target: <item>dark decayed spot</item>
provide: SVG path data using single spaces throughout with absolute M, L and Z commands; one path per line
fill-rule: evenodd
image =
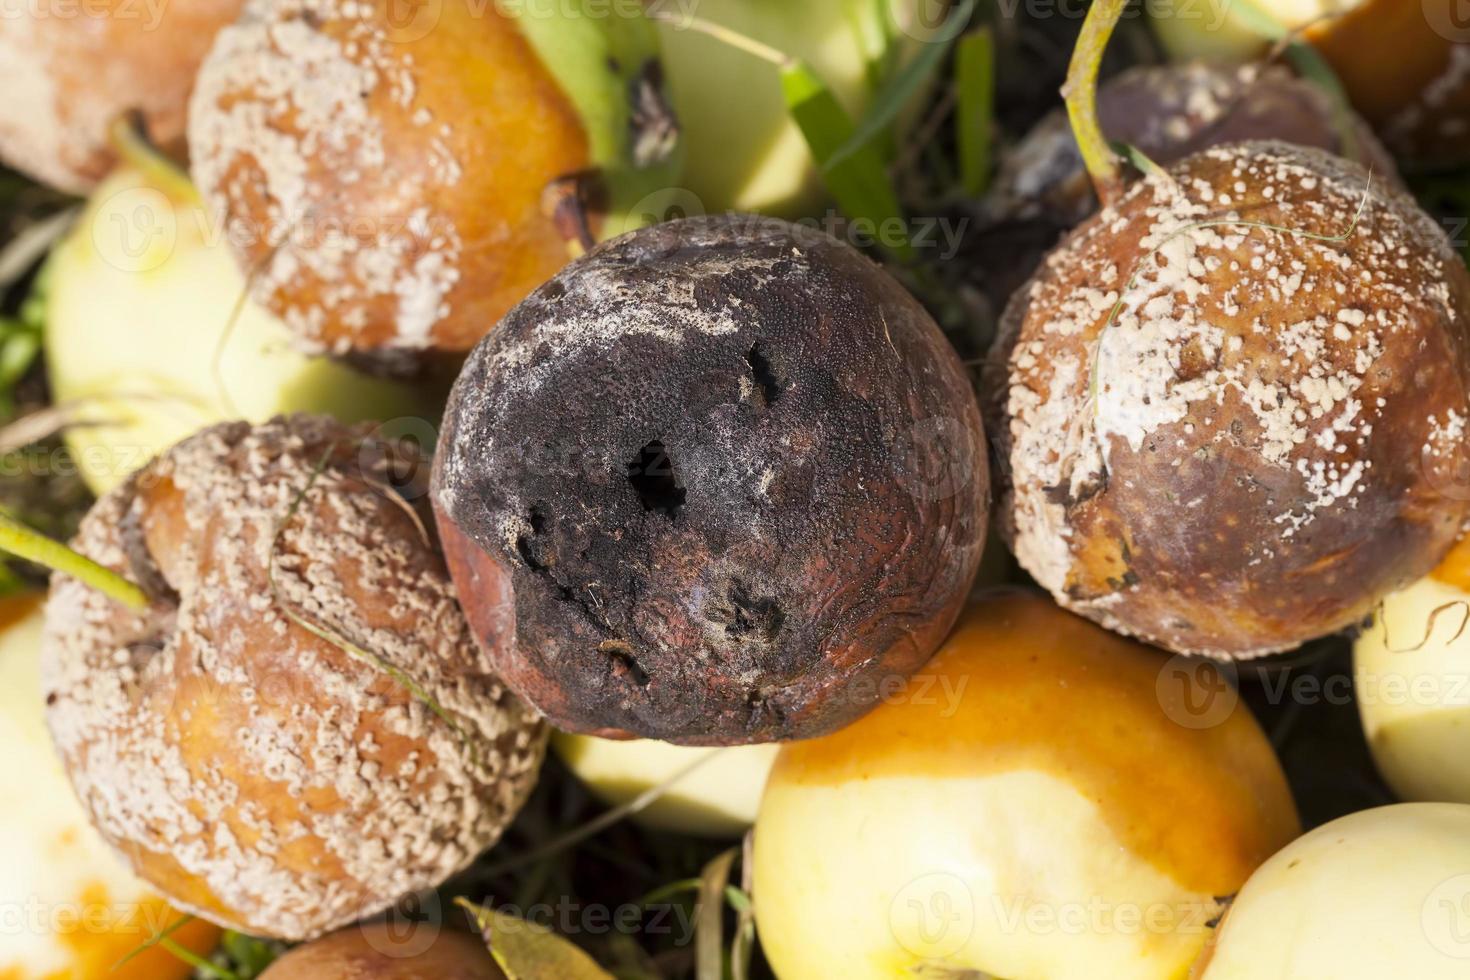
M 784 387 L 772 367 L 770 362 L 757 345 L 753 346 L 746 356 L 754 381 L 759 390 L 764 405 L 768 406 L 774 403 L 782 393 Z
M 637 455 L 628 465 L 628 479 L 646 512 L 661 512 L 673 519 L 679 510 L 685 502 L 688 492 L 679 482 L 673 461 L 663 443 L 656 439 L 643 446 Z

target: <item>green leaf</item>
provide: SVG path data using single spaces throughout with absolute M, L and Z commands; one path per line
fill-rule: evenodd
M 221 940 L 221 950 L 234 968 L 234 972 L 244 980 L 252 980 L 262 974 L 281 955 L 279 946 L 267 941 L 230 930 L 225 932 Z
M 725 898 L 728 903 L 737 913 L 745 914 L 751 911 L 753 907 L 750 896 L 740 887 L 733 885 L 728 885 L 725 891 Z
M 711 860 L 705 867 L 701 876 L 700 894 L 695 939 L 696 980 L 724 980 L 724 966 L 723 922 L 726 892 L 734 862 L 739 850 L 732 847 Z
M 955 123 L 960 164 L 960 182 L 965 195 L 972 197 L 980 197 L 987 188 L 993 164 L 994 76 L 994 38 L 989 26 L 966 35 L 959 43 L 956 53 L 956 83 L 957 95 Z
M 478 906 L 459 898 L 456 902 L 472 914 L 492 955 L 508 980 L 613 980 L 612 975 L 606 972 L 585 952 L 547 927 L 525 921 L 509 914 Z
M 0 320 L 0 388 L 6 392 L 26 374 L 40 352 L 41 340 L 39 335 L 30 330 L 4 331 L 4 322 Z
M 670 899 L 688 892 L 696 892 L 701 884 L 700 879 L 693 878 L 676 881 L 660 887 L 650 892 L 639 900 L 638 904 L 645 907 L 649 906 L 666 904 Z
M 836 150 L 849 140 L 853 132 L 853 121 L 824 82 L 804 63 L 798 62 L 782 69 L 782 84 L 789 112 L 803 135 L 817 163 L 824 168 L 822 179 L 848 219 L 872 221 L 876 229 L 891 219 L 903 217 L 903 211 L 881 157 L 871 145 L 861 148 L 838 166 L 826 168 L 826 164 Z M 905 232 L 901 241 L 887 244 L 889 251 L 902 261 L 913 261 L 914 252 Z
M 1138 172 L 1145 175 L 1160 175 L 1167 176 L 1167 170 L 1149 157 L 1139 148 L 1131 144 L 1119 141 L 1111 141 L 1110 145 L 1117 155 L 1128 162 Z
M 829 171 L 840 166 L 869 145 L 886 130 L 935 73 L 973 12 L 977 0 L 964 0 L 950 14 L 936 38 L 930 42 L 880 90 L 864 117 L 853 133 L 822 162 L 823 170 Z
M 743 845 L 742 870 L 744 887 L 729 886 L 726 891 L 727 901 L 736 909 L 737 915 L 735 930 L 730 949 L 730 980 L 749 980 L 751 962 L 756 936 L 754 913 L 754 904 L 748 889 L 751 885 L 753 857 L 753 833 L 748 832 Z

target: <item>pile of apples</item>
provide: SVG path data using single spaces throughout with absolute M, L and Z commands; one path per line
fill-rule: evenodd
M 1422 174 L 1470 165 L 1470 40 L 1447 0 L 1210 2 L 1149 12 L 1166 63 L 1108 81 L 1009 149 L 987 198 L 945 204 L 989 221 L 1011 267 L 963 273 L 1006 307 L 987 358 L 963 364 L 911 288 L 935 271 L 878 262 L 787 220 L 823 212 L 828 178 L 782 94 L 782 65 L 809 64 L 855 118 L 873 108 L 872 66 L 920 51 L 918 0 L 709 0 L 592 17 L 593 0 L 546 5 L 445 0 L 412 13 L 333 0 L 176 0 L 147 23 L 110 10 L 84 26 L 30 13 L 0 21 L 0 161 L 38 182 L 84 198 L 34 280 L 45 305 L 44 371 L 66 445 L 99 500 L 51 587 L 0 600 L 0 730 L 12 752 L 0 817 L 0 978 L 203 977 L 226 929 L 293 946 L 259 976 L 324 980 L 611 976 L 576 949 L 533 973 L 485 908 L 427 948 L 402 949 L 380 918 L 395 901 L 476 865 L 527 799 L 545 745 L 596 799 L 655 835 L 744 841 L 759 969 L 785 980 L 831 978 L 1452 978 L 1470 968 L 1470 499 L 1459 473 L 1470 416 L 1470 271 L 1408 190 Z M 1306 827 L 1278 750 L 1240 690 L 1332 637 L 1351 638 L 1356 706 L 1378 775 L 1398 801 Z M 347 709 L 363 712 L 311 789 L 251 769 L 262 744 L 305 766 L 292 725 L 313 727 L 324 753 Z M 295 706 L 256 708 L 251 669 L 267 662 L 290 680 Z M 700 952 L 698 980 L 749 976 L 739 955 Z M 438 442 L 432 465 L 400 473 L 393 446 Z M 318 611 L 347 611 L 327 625 L 288 608 L 278 574 Z M 224 706 L 198 691 L 225 676 L 236 686 Z M 156 753 L 176 771 L 116 772 Z M 899 134 L 933 135 L 894 107 Z M 913 458 L 944 478 L 915 488 Z M 1021 222 L 1046 241 L 1004 239 Z

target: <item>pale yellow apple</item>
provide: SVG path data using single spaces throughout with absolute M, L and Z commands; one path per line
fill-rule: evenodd
M 1377 980 L 1390 977 L 1417 980 L 1461 980 L 1470 975 L 1470 805 L 1410 803 L 1359 811 L 1318 828 L 1286 847 L 1254 873 L 1231 905 L 1212 948 L 1200 962 L 1195 975 L 1203 980 Z
M 1147 5 L 1159 40 L 1173 60 L 1248 61 L 1266 54 L 1273 40 L 1261 31 L 1255 18 L 1251 16 L 1253 7 L 1257 17 L 1264 17 L 1290 31 L 1357 6 L 1363 0 L 1148 0 Z
M 16 980 L 182 980 L 192 974 L 189 967 L 162 948 L 151 949 L 114 972 L 113 965 L 182 917 L 138 882 L 89 825 L 54 752 L 45 725 L 39 665 L 42 620 L 38 596 L 0 599 L 0 745 L 5 745 L 5 789 L 0 794 L 0 979 Z M 212 949 L 220 931 L 207 923 L 193 922 L 170 936 L 188 948 L 205 953 Z
M 1220 677 L 1212 667 L 1175 672 L 1176 661 L 1064 612 L 1039 595 L 1009 591 L 986 598 L 969 609 L 951 638 L 921 674 L 867 717 L 833 736 L 784 746 L 770 777 L 755 829 L 755 901 L 760 940 L 780 980 L 859 980 L 980 974 L 1029 980 L 1170 980 L 1181 977 L 1204 945 L 1222 905 L 1258 865 L 1300 831 L 1288 786 L 1266 737 L 1239 702 L 1202 725 L 1191 707 Z
M 428 399 L 410 386 L 369 377 L 343 364 L 297 351 L 284 325 L 244 298 L 245 283 L 220 235 L 186 182 L 161 180 L 134 168 L 116 171 L 98 187 L 78 224 L 56 249 L 46 271 L 48 295 L 45 354 L 55 400 L 75 415 L 65 437 L 90 487 L 101 494 L 164 449 L 202 428 L 230 417 L 262 421 L 278 413 L 304 411 L 331 414 L 349 422 L 421 414 Z
M 659 4 L 675 21 L 661 24 L 663 59 L 685 141 L 686 160 L 682 184 L 693 196 L 684 209 L 707 212 L 750 211 L 792 217 L 819 212 L 823 196 L 820 180 L 804 138 L 787 111 L 778 66 L 686 26 L 685 13 L 725 27 L 808 63 L 856 119 L 872 100 L 868 68 L 889 46 L 884 19 L 913 18 L 921 0 L 701 0 L 693 4 Z
M 599 799 L 614 807 L 623 804 L 683 773 L 658 799 L 632 819 L 649 828 L 706 837 L 738 837 L 754 822 L 767 776 L 780 748 L 772 744 L 714 748 L 695 748 L 642 739 L 621 741 L 557 732 L 552 743 L 559 756 Z
M 1354 644 L 1355 693 L 1367 739 L 1380 772 L 1399 798 L 1412 801 L 1470 803 L 1470 542 L 1462 542 L 1433 574 L 1406 589 L 1387 597 L 1372 624 Z

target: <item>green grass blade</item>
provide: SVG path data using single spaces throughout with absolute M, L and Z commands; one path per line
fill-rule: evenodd
M 934 76 L 953 43 L 969 20 L 977 0 L 964 0 L 950 14 L 936 38 L 931 41 L 884 85 L 854 132 L 823 161 L 823 171 L 833 170 L 849 160 L 882 135 L 910 102 Z
M 738 848 L 731 848 L 711 860 L 704 868 L 701 877 L 695 939 L 696 980 L 725 980 L 724 960 L 723 923 L 726 891 L 734 862 L 739 853 Z
M 120 969 L 149 949 L 153 948 L 172 936 L 179 929 L 195 920 L 195 916 L 191 914 L 185 914 L 161 930 L 155 932 L 112 966 L 112 972 Z
M 864 146 L 838 166 L 826 167 L 833 154 L 852 137 L 853 121 L 824 82 L 806 65 L 798 62 L 782 70 L 782 84 L 789 112 L 803 135 L 818 165 L 822 166 L 825 185 L 849 219 L 872 221 L 876 228 L 893 218 L 902 218 L 903 211 L 880 154 L 871 146 Z M 896 258 L 906 262 L 914 260 L 914 252 L 906 236 L 889 247 Z
M 958 44 L 956 54 L 956 87 L 957 95 L 955 123 L 960 166 L 960 184 L 966 196 L 979 197 L 987 189 L 993 165 L 993 130 L 995 83 L 994 68 L 994 38 L 989 26 L 965 35 Z

